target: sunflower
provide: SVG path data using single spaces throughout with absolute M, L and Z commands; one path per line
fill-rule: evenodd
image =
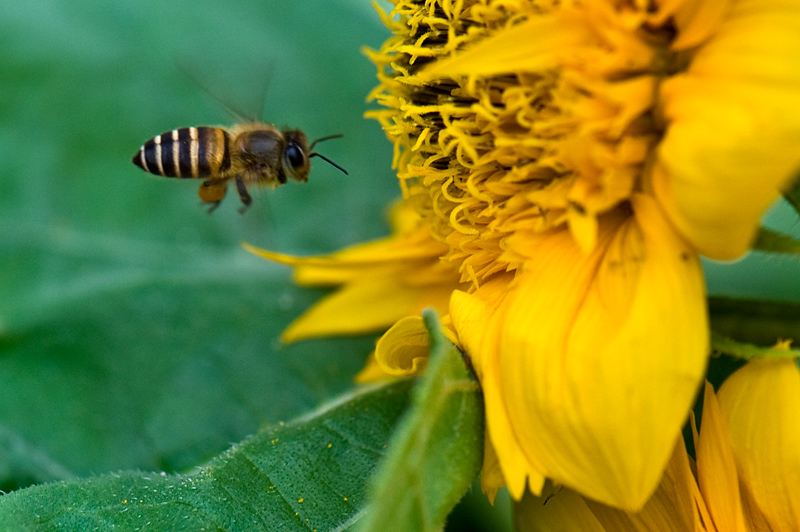
M 367 113 L 380 122 L 395 147 L 394 161 L 403 194 L 392 236 L 323 257 L 297 258 L 256 250 L 260 255 L 295 267 L 298 283 L 340 287 L 291 326 L 286 339 L 377 330 L 396 324 L 379 343 L 375 362 L 387 374 L 417 374 L 425 365 L 418 320 L 407 320 L 425 306 L 436 307 L 477 373 L 485 396 L 488 452 L 483 487 L 491 496 L 503 482 L 517 500 L 528 490 L 540 495 L 546 478 L 597 501 L 628 510 L 640 510 L 658 485 L 704 375 L 709 347 L 705 286 L 699 256 L 730 260 L 746 253 L 758 229 L 759 218 L 800 166 L 800 2 L 793 1 L 427 0 L 399 0 L 383 19 L 394 35 L 370 56 L 378 67 L 379 84 L 371 96 L 385 108 Z

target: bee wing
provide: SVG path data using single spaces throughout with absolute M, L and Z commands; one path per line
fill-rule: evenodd
M 252 70 L 247 73 L 247 86 L 256 87 L 258 91 L 248 95 L 249 105 L 244 106 L 249 112 L 243 111 L 241 107 L 232 105 L 229 98 L 225 98 L 210 87 L 208 83 L 200 80 L 205 80 L 207 76 L 198 76 L 193 73 L 199 69 L 188 67 L 186 62 L 180 63 L 176 62 L 177 69 L 224 109 L 238 122 L 257 122 L 263 119 L 266 101 L 267 89 L 273 77 L 275 66 L 274 61 L 269 61 L 263 68 Z M 258 103 L 254 102 L 256 93 L 258 98 Z
M 227 112 L 239 122 L 255 122 L 256 119 L 243 111 L 233 106 L 224 99 L 212 91 L 209 87 L 202 83 L 200 81 L 190 70 L 181 64 L 177 64 L 177 68 L 181 71 L 184 76 L 191 80 L 193 84 L 200 88 L 204 93 L 210 97 L 223 108 Z

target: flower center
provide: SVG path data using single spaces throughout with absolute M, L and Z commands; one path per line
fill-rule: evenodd
M 403 192 L 430 226 L 435 238 L 448 244 L 450 251 L 445 259 L 459 263 L 462 279 L 477 285 L 497 272 L 516 269 L 519 253 L 508 249 L 504 237 L 518 231 L 543 231 L 568 228 L 584 250 L 594 246 L 597 216 L 625 205 L 632 192 L 647 188 L 648 165 L 665 128 L 658 112 L 658 89 L 662 79 L 682 69 L 678 56 L 667 50 L 675 34 L 669 22 L 653 23 L 652 9 L 626 1 L 613 8 L 608 2 L 513 2 L 428 0 L 425 4 L 400 0 L 386 21 L 395 34 L 373 58 L 379 68 L 380 85 L 372 95 L 388 109 L 368 113 L 379 120 L 395 145 L 395 162 Z M 424 70 L 469 52 L 471 61 L 456 74 L 429 79 Z

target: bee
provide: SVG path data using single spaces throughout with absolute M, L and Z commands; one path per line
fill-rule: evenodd
M 247 188 L 253 186 L 274 188 L 287 182 L 288 178 L 301 182 L 307 182 L 311 157 L 319 157 L 347 175 L 346 170 L 321 154 L 312 151 L 316 144 L 343 135 L 331 135 L 316 140 L 309 145 L 306 135 L 299 129 L 278 129 L 274 125 L 260 122 L 247 122 L 227 128 L 202 126 L 181 128 L 166 132 L 145 142 L 133 157 L 132 162 L 149 173 L 166 177 L 198 179 L 204 180 L 199 189 L 199 197 L 205 204 L 210 204 L 209 213 L 217 207 L 225 196 L 229 182 L 233 181 L 242 204 L 239 212 L 244 212 L 253 202 Z

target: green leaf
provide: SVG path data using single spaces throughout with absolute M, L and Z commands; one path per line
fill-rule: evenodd
M 712 331 L 711 340 L 712 350 L 717 353 L 732 356 L 743 359 L 766 358 L 800 358 L 800 350 L 774 347 L 767 348 L 748 343 L 739 342 L 718 333 Z
M 710 297 L 709 302 L 709 308 L 711 323 L 711 329 L 720 337 L 727 337 L 738 342 L 769 348 L 781 340 L 796 339 L 800 341 L 800 304 L 788 302 L 716 297 Z
M 90 286 L 55 298 L 10 320 L 0 347 L 0 487 L 6 491 L 32 483 L 129 468 L 181 471 L 203 462 L 257 430 L 260 425 L 290 419 L 351 388 L 353 375 L 359 370 L 374 341 L 370 338 L 307 342 L 286 346 L 275 340 L 291 319 L 313 302 L 314 294 L 289 285 L 283 273 L 256 259 L 222 261 L 216 268 L 210 260 L 197 257 L 194 273 L 130 275 L 108 272 L 108 286 Z
M 392 439 L 386 458 L 374 480 L 370 494 L 370 510 L 358 527 L 359 532 L 383 531 L 404 532 L 424 532 L 441 530 L 449 513 L 466 492 L 477 475 L 481 466 L 483 445 L 483 404 L 478 384 L 467 369 L 459 351 L 442 333 L 438 319 L 433 311 L 428 310 L 423 314 L 430 336 L 431 358 L 424 377 L 414 390 L 412 408 L 401 423 Z
M 713 297 L 709 299 L 709 305 L 712 332 L 711 337 L 712 350 L 717 354 L 723 354 L 741 359 L 762 358 L 793 358 L 800 357 L 800 350 L 774 347 L 778 342 L 800 338 L 800 305 L 784 302 Z
M 757 236 L 756 240 L 753 244 L 753 249 L 760 251 L 766 252 L 786 254 L 800 256 L 800 241 L 788 235 L 763 227 L 761 227 Z
M 114 529 L 188 531 L 207 530 L 248 532 L 282 530 L 316 531 L 341 530 L 361 517 L 367 503 L 364 479 L 369 476 L 382 456 L 393 427 L 408 404 L 411 381 L 403 381 L 365 393 L 355 394 L 296 421 L 267 428 L 227 451 L 193 474 L 184 476 L 166 474 L 129 472 L 31 487 L 0 497 L 0 531 L 74 531 Z

